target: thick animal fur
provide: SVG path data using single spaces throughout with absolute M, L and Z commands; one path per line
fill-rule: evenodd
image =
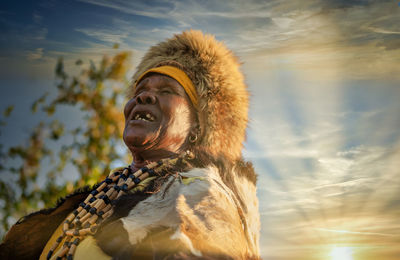
M 103 251 L 115 258 L 122 259 L 130 253 L 134 256 L 143 259 L 186 259 L 258 259 L 258 238 L 260 226 L 255 182 L 256 177 L 251 164 L 241 160 L 231 162 L 222 156 L 215 158 L 209 157 L 206 152 L 196 150 L 196 159 L 192 160 L 190 165 L 182 167 L 179 175 L 171 176 L 162 183 L 159 191 L 145 198 L 138 199 L 137 194 L 125 195 L 116 204 L 118 209 L 109 220 L 104 223 L 96 236 L 97 243 Z M 179 178 L 188 178 L 192 180 L 185 184 Z
M 245 257 L 249 259 L 253 256 L 257 256 L 259 223 L 257 200 L 255 193 L 256 176 L 251 163 L 242 160 L 230 161 L 222 155 L 213 158 L 207 151 L 198 148 L 194 149 L 195 159 L 189 161 L 189 164 L 183 163 L 177 166 L 176 171 L 188 176 L 197 172 L 208 176 L 210 172 L 217 181 L 213 185 L 193 183 L 184 188 L 183 196 L 171 200 L 171 192 L 177 192 L 177 182 L 170 182 L 172 178 L 161 178 L 154 181 L 142 191 L 134 194 L 128 194 L 113 202 L 115 206 L 114 214 L 102 224 L 95 236 L 97 243 L 104 252 L 116 259 L 129 259 L 133 256 L 139 259 L 154 258 L 156 253 L 148 250 L 149 245 L 157 242 L 158 254 L 162 254 L 163 259 L 229 259 L 236 258 L 220 248 L 211 248 L 205 243 L 213 237 L 199 239 L 197 236 L 199 232 L 208 233 L 207 226 L 213 222 L 213 218 L 200 218 L 199 222 L 195 221 L 199 216 L 199 211 L 202 216 L 217 214 L 225 220 L 223 226 L 237 222 L 239 218 L 230 219 L 231 212 L 238 215 L 242 223 L 232 226 L 231 230 L 236 230 L 236 235 L 231 237 L 236 239 L 236 243 L 230 243 L 243 249 L 246 243 L 252 245 L 251 255 Z M 92 188 L 86 187 L 59 201 L 56 208 L 42 210 L 25 217 L 12 227 L 0 248 L 0 259 L 37 259 L 41 253 L 50 236 L 67 215 L 75 209 L 86 197 Z M 136 207 L 143 208 L 143 203 L 151 208 L 143 212 L 143 216 L 133 216 L 129 229 L 122 220 L 128 218 Z M 189 198 L 196 193 L 198 198 L 205 196 L 197 208 L 192 205 L 194 201 Z M 169 205 L 174 212 L 179 212 L 180 220 L 176 218 L 172 222 L 167 209 Z M 148 221 L 155 217 L 159 220 L 152 220 L 150 225 L 142 228 L 136 226 L 142 220 Z M 149 205 L 149 201 L 156 201 L 158 197 L 160 205 Z M 220 199 L 213 201 L 217 204 L 210 205 L 211 198 L 216 196 Z M 214 234 L 224 231 L 216 226 L 213 230 Z M 226 187 L 222 190 L 228 191 L 227 196 L 220 192 L 220 187 Z M 194 254 L 198 249 L 203 251 L 201 256 Z M 237 228 L 245 227 L 244 233 Z M 212 189 L 202 189 L 202 187 L 215 187 Z M 231 209 L 229 213 L 225 214 L 227 208 Z M 223 240 L 215 243 L 223 245 Z M 165 222 L 161 219 L 166 213 Z M 146 217 L 146 213 L 150 213 L 150 217 Z M 138 236 L 133 239 L 132 234 Z M 171 241 L 171 236 L 176 238 Z
M 161 259 L 180 252 L 193 256 L 202 257 L 218 256 L 227 259 L 249 259 L 258 257 L 258 236 L 260 227 L 255 186 L 243 178 L 234 181 L 241 200 L 246 202 L 246 207 L 242 206 L 237 195 L 223 183 L 217 168 L 211 166 L 207 168 L 195 168 L 186 173 L 181 173 L 177 179 L 171 176 L 168 183 L 164 184 L 159 192 L 138 203 L 129 213 L 126 217 L 120 218 L 128 236 L 134 253 L 164 255 Z M 151 244 L 144 245 L 146 239 L 151 239 Z M 179 245 L 178 251 L 169 247 Z M 231 172 L 231 175 L 237 176 L 235 172 Z
M 5 237 L 3 242 L 0 246 L 0 259 L 38 259 L 44 247 L 51 236 L 60 223 L 86 198 L 89 193 L 89 188 L 87 187 L 72 194 L 63 199 L 59 200 L 55 208 L 45 209 L 31 214 L 22 218 L 10 229 Z
M 134 83 L 147 69 L 164 65 L 170 65 L 178 67 L 185 71 L 195 86 L 199 97 L 198 113 L 201 135 L 197 145 L 206 147 L 214 155 L 224 154 L 230 160 L 235 160 L 241 157 L 241 151 L 244 140 L 248 117 L 248 102 L 249 96 L 240 67 L 238 60 L 224 44 L 215 40 L 213 35 L 205 35 L 199 31 L 190 30 L 177 35 L 150 48 L 139 65 L 133 79 Z M 133 87 L 129 91 L 128 96 L 133 97 Z

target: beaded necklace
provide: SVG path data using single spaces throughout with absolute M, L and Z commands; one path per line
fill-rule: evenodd
M 51 259 L 54 252 L 63 240 L 65 241 L 61 249 L 57 251 L 56 259 L 65 259 L 72 260 L 77 247 L 82 240 L 89 235 L 94 235 L 98 227 L 102 222 L 113 214 L 113 207 L 112 202 L 125 194 L 142 181 L 150 177 L 160 177 L 171 171 L 174 166 L 183 162 L 185 163 L 187 159 L 193 159 L 193 154 L 188 151 L 174 158 L 161 159 L 160 161 L 151 163 L 133 173 L 129 167 L 125 168 L 121 171 L 111 172 L 105 180 L 99 183 L 98 187 L 91 192 L 84 201 L 80 204 L 78 208 L 68 215 L 63 224 L 63 234 L 57 238 L 56 242 L 52 245 L 50 250 L 47 255 L 47 259 Z

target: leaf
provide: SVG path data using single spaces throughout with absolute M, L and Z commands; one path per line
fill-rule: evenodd
M 54 140 L 58 140 L 64 133 L 64 124 L 60 123 L 58 120 L 54 120 L 50 125 L 51 131 L 50 137 Z
M 117 81 L 123 81 L 127 70 L 129 69 L 129 64 L 128 66 L 127 61 L 130 57 L 130 52 L 122 52 L 117 55 L 113 58 L 113 62 L 110 70 L 107 76 L 107 77 Z
M 56 76 L 64 80 L 67 78 L 67 74 L 64 72 L 64 68 L 63 59 L 61 56 L 58 60 L 55 70 Z
M 4 117 L 9 117 L 11 113 L 14 109 L 14 105 L 11 105 L 9 106 L 5 109 L 3 113 Z
M 45 101 L 45 100 L 49 93 L 47 91 L 45 94 L 40 97 L 40 98 L 35 101 L 34 102 L 31 107 L 31 111 L 34 113 L 38 112 L 37 111 L 37 108 L 39 104 L 43 104 Z
M 16 138 L 15 143 L 0 153 L 0 168 L 6 175 L 5 179 L 10 179 L 10 189 L 4 189 L 0 184 L 0 201 L 5 201 L 0 210 L 0 238 L 9 227 L 10 218 L 18 219 L 27 213 L 36 210 L 41 206 L 50 207 L 61 196 L 65 195 L 75 189 L 90 184 L 94 184 L 107 175 L 111 168 L 131 159 L 127 150 L 123 145 L 122 134 L 124 123 L 121 107 L 123 107 L 124 95 L 123 89 L 127 88 L 126 72 L 130 65 L 130 52 L 122 52 L 112 57 L 105 57 L 99 62 L 90 61 L 89 66 L 81 67 L 75 75 L 68 76 L 62 57 L 59 58 L 55 69 L 57 80 L 55 86 L 56 96 L 45 93 L 31 105 L 32 112 L 36 112 L 39 108 L 46 112 L 37 126 L 28 132 L 29 138 L 24 140 Z M 63 119 L 51 120 L 56 110 L 67 105 L 74 108 L 80 114 L 79 125 L 63 125 Z M 80 177 L 71 181 L 71 177 L 63 178 L 62 174 L 76 174 Z M 4 113 L 7 118 L 15 106 L 9 106 Z M 79 66 L 84 63 L 79 58 L 74 65 Z
M 53 115 L 55 111 L 55 105 L 51 105 L 47 107 L 43 110 L 47 113 L 48 117 L 49 116 Z

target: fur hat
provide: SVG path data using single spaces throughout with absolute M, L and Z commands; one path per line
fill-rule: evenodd
M 249 95 L 244 81 L 244 77 L 239 68 L 240 64 L 232 52 L 222 43 L 215 40 L 214 36 L 205 34 L 199 31 L 190 30 L 166 40 L 150 48 L 138 66 L 132 81 L 136 82 L 139 76 L 150 68 L 166 65 L 175 66 L 184 71 L 192 81 L 198 94 L 198 116 L 200 127 L 200 135 L 196 145 L 206 148 L 212 154 L 216 156 L 222 154 L 233 160 L 240 158 L 244 140 L 248 116 L 248 105 Z M 128 95 L 132 96 L 134 90 L 130 89 Z

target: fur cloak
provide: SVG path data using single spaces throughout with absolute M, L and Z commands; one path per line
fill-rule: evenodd
M 116 201 L 114 214 L 102 224 L 94 237 L 90 237 L 93 242 L 88 250 L 83 244 L 87 238 L 79 245 L 74 259 L 87 259 L 94 251 L 108 259 L 257 259 L 259 255 L 258 237 L 260 226 L 255 183 L 256 177 L 251 164 L 240 160 L 231 163 L 221 158 L 212 161 L 209 156 L 199 156 L 189 171 L 178 173 L 165 179 L 159 187 L 154 183 L 141 192 L 133 194 L 127 194 Z M 57 227 L 64 219 L 88 194 L 90 190 L 84 190 L 69 196 L 53 209 L 39 211 L 24 218 L 12 227 L 0 248 L 0 259 L 38 259 L 44 247 Z

